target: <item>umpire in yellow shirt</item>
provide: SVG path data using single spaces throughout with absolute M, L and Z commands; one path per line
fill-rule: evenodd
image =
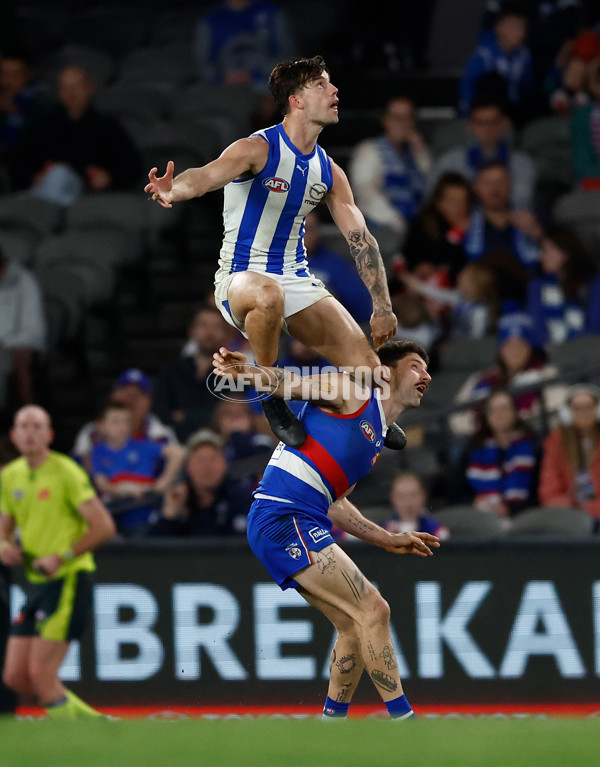
M 39 406 L 27 405 L 16 413 L 10 436 L 21 457 L 7 464 L 0 474 L 0 561 L 7 566 L 24 565 L 27 578 L 32 584 L 25 605 L 13 624 L 7 647 L 3 675 L 4 683 L 24 698 L 36 698 L 52 717 L 101 716 L 97 712 L 64 687 L 57 674 L 71 641 L 80 637 L 85 625 L 92 599 L 91 573 L 96 569 L 92 552 L 115 534 L 115 525 L 109 513 L 98 498 L 85 471 L 67 456 L 49 449 L 54 436 L 49 414 Z M 18 528 L 20 544 L 15 537 Z

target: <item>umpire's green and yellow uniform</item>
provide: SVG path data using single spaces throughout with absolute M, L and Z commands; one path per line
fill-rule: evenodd
M 87 473 L 69 457 L 51 450 L 49 458 L 37 468 L 30 468 L 25 458 L 21 457 L 7 464 L 0 474 L 0 510 L 13 518 L 19 530 L 24 555 L 26 576 L 32 584 L 26 602 L 11 628 L 11 635 L 36 636 L 55 641 L 78 639 L 83 631 L 91 605 L 92 591 L 91 573 L 96 569 L 91 551 L 66 561 L 52 577 L 47 577 L 31 569 L 33 561 L 40 557 L 68 552 L 88 529 L 88 522 L 76 511 L 80 505 L 96 495 Z

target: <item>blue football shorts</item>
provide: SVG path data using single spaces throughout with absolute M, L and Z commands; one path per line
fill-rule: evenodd
M 291 576 L 313 563 L 310 551 L 320 551 L 335 542 L 330 533 L 333 523 L 324 515 L 317 512 L 312 516 L 307 510 L 299 510 L 295 505 L 264 499 L 255 499 L 251 507 L 248 517 L 247 536 L 251 549 L 281 589 L 297 588 L 298 584 Z

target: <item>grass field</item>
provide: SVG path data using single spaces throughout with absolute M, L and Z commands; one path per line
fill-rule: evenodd
M 257 719 L 253 720 L 113 721 L 50 722 L 7 719 L 0 721 L 0 766 L 5 767 L 185 767 L 196 765 L 215 767 L 335 767 L 382 767 L 404 765 L 434 767 L 581 767 L 600 765 L 600 721 L 592 719 L 424 720 L 402 723 L 385 720 L 349 720 L 345 722 L 323 722 L 317 719 L 303 720 Z

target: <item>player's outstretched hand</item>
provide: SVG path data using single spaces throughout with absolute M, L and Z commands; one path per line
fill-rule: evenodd
M 396 335 L 398 326 L 397 319 L 394 313 L 390 311 L 382 313 L 373 313 L 370 320 L 371 332 L 372 337 L 375 348 L 376 348 L 391 339 Z
M 247 374 L 251 367 L 247 362 L 247 356 L 241 352 L 231 351 L 222 346 L 218 351 L 213 354 L 213 365 L 215 374 L 222 376 L 236 378 L 243 374 Z
M 146 193 L 151 195 L 151 199 L 155 200 L 164 208 L 172 208 L 172 193 L 174 170 L 174 165 L 173 161 L 168 161 L 165 174 L 161 177 L 157 177 L 157 167 L 152 168 L 148 174 L 149 182 L 144 189 Z
M 439 548 L 440 544 L 438 537 L 428 533 L 412 531 L 412 532 L 390 534 L 390 544 L 384 547 L 388 552 L 399 554 L 412 554 L 423 557 L 433 556 L 433 552 L 431 548 Z

